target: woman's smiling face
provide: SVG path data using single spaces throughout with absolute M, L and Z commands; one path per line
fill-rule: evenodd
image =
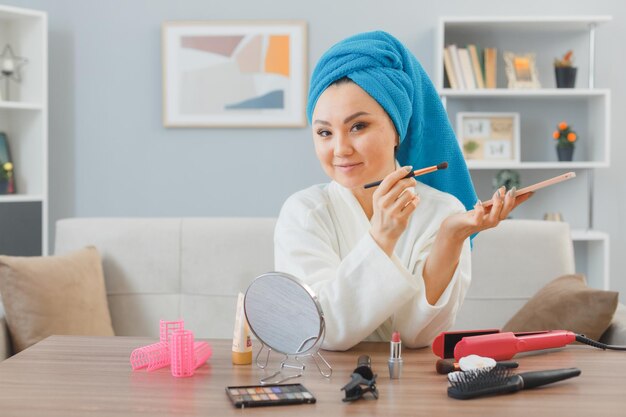
M 385 110 L 367 93 L 358 85 L 350 81 L 344 81 L 330 86 L 320 95 L 314 110 L 312 127 L 316 154 L 326 174 L 335 181 L 345 187 L 351 189 L 383 178 L 395 169 L 395 148 L 398 143 L 397 135 L 394 125 Z

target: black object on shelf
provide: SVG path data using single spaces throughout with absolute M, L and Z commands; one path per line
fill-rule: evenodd
M 575 67 L 555 67 L 555 71 L 556 81 L 557 88 L 573 88 L 575 87 L 577 68 Z
M 558 160 L 561 161 L 572 161 L 573 159 L 574 146 L 569 146 L 565 147 L 557 146 L 557 152 Z

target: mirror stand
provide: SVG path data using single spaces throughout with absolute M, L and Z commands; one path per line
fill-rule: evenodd
M 260 380 L 261 385 L 274 384 L 279 384 L 288 380 L 298 378 L 302 376 L 307 366 L 301 360 L 307 357 L 312 358 L 320 374 L 326 378 L 330 378 L 332 374 L 332 367 L 319 352 L 319 348 L 324 338 L 324 330 L 321 337 L 314 336 L 305 340 L 298 351 L 302 351 L 306 352 L 313 349 L 313 353 L 297 354 L 291 355 L 283 354 L 284 358 L 281 362 L 279 370 L 269 376 L 265 377 Z M 272 349 L 263 343 L 256 356 L 255 361 L 258 367 L 266 370 Z M 261 353 L 266 347 L 267 353 L 264 363 L 260 363 L 259 358 Z M 283 369 L 295 369 L 300 371 L 295 374 L 287 374 L 283 373 Z M 316 342 L 311 348 L 305 347 L 311 341 Z M 291 356 L 294 361 L 289 361 Z M 316 349 L 314 345 L 318 345 Z

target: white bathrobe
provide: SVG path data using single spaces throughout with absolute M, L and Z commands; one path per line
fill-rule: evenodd
M 323 349 L 346 350 L 364 340 L 389 341 L 393 331 L 399 331 L 404 345 L 408 347 L 420 347 L 429 345 L 437 334 L 451 326 L 468 289 L 471 278 L 471 258 L 469 238 L 464 242 L 458 266 L 449 284 L 435 305 L 430 305 L 425 297 L 425 288 L 422 275 L 424 265 L 442 221 L 451 214 L 465 211 L 463 205 L 453 196 L 418 182 L 416 189 L 421 201 L 413 214 L 407 228 L 397 243 L 392 257 L 387 256 L 369 234 L 371 224 L 354 195 L 349 190 L 334 182 L 310 187 L 291 196 L 282 207 L 275 231 L 275 269 L 293 275 L 308 284 L 316 294 L 323 310 L 326 332 Z

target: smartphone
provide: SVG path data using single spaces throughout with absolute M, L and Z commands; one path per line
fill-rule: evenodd
M 554 184 L 568 180 L 576 177 L 575 172 L 569 172 L 537 183 L 520 189 L 516 191 L 516 197 L 527 193 L 536 191 Z M 493 200 L 489 200 L 482 203 L 484 207 L 488 207 L 493 204 Z
M 316 399 L 311 392 L 306 389 L 302 384 L 271 384 L 267 385 L 235 386 L 226 387 L 226 393 L 235 407 L 243 408 L 251 407 L 300 404 L 307 403 L 315 403 Z

